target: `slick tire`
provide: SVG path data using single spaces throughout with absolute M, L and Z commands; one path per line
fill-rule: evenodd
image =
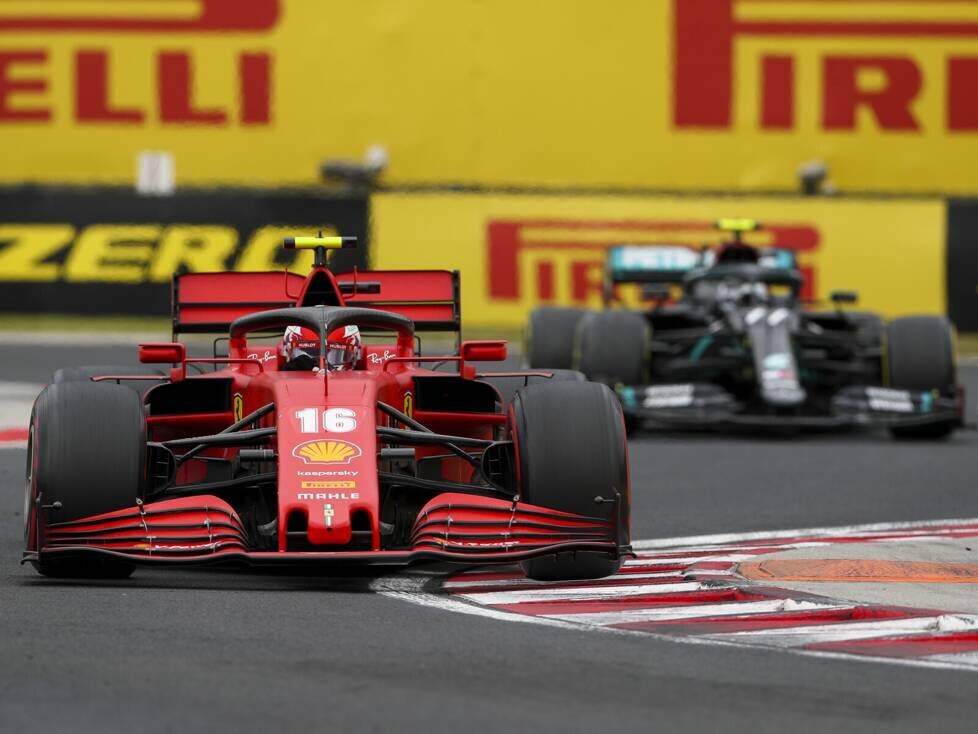
M 27 514 L 44 513 L 48 524 L 61 523 L 133 506 L 142 495 L 145 473 L 146 437 L 144 413 L 138 392 L 112 383 L 63 382 L 50 385 L 43 390 L 35 402 L 29 434 L 27 474 Z M 35 564 L 38 571 L 47 576 L 81 578 L 125 578 L 132 574 L 132 566 L 114 559 L 78 557 L 64 560 L 48 559 Z M 48 506 L 59 504 L 59 508 L 41 509 L 36 506 L 39 495 L 41 504 Z M 35 516 L 27 522 L 28 532 L 40 520 Z
M 615 521 L 619 528 L 619 544 L 627 543 L 630 493 L 626 441 L 621 408 L 615 396 L 606 386 L 595 383 L 565 381 L 531 386 L 517 390 L 511 408 L 519 470 L 519 494 L 525 502 L 557 510 Z M 565 580 L 601 578 L 616 573 L 622 564 L 620 559 L 593 552 L 566 552 L 522 562 L 523 571 L 530 578 L 538 580 Z M 597 496 L 617 501 L 596 503 Z
M 581 372 L 573 370 L 557 369 L 543 370 L 552 373 L 551 378 L 533 375 L 526 377 L 485 377 L 483 381 L 493 385 L 499 393 L 504 411 L 511 402 L 517 390 L 526 386 L 556 382 L 585 382 L 586 378 Z
M 580 322 L 587 313 L 584 309 L 552 307 L 543 307 L 532 310 L 530 316 L 526 339 L 526 362 L 528 367 L 534 369 L 571 369 L 572 367 L 576 331 Z
M 651 330 L 645 318 L 638 313 L 627 311 L 607 311 L 590 314 L 583 320 L 579 329 L 575 367 L 586 375 L 588 379 L 612 386 L 619 384 L 632 385 L 648 382 L 646 377 L 650 348 Z
M 91 377 L 96 377 L 116 375 L 135 375 L 162 376 L 167 373 L 156 367 L 149 365 L 135 364 L 137 365 L 109 365 L 68 367 L 57 370 L 54 374 L 53 383 L 84 382 L 91 382 Z M 104 382 L 96 384 L 119 384 L 142 395 L 151 388 L 161 383 L 161 381 L 153 380 L 124 380 L 117 383 Z
M 954 392 L 956 379 L 956 363 L 952 327 L 946 318 L 937 316 L 915 316 L 896 319 L 888 324 L 886 330 L 886 358 L 888 385 L 895 389 L 921 391 L 936 390 L 946 395 Z M 917 426 L 890 428 L 894 437 L 909 438 L 943 438 L 949 435 L 957 424 L 953 422 Z

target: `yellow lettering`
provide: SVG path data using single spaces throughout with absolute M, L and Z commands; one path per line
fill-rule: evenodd
M 96 281 L 130 283 L 138 283 L 145 281 L 145 271 L 153 253 L 153 243 L 158 239 L 161 227 L 157 225 L 93 225 L 81 232 L 65 263 L 64 276 L 65 281 Z
M 69 243 L 74 235 L 75 230 L 73 226 L 65 224 L 0 224 L 0 280 L 14 281 L 52 282 L 58 280 L 60 265 L 56 263 L 44 263 L 43 261 Z
M 235 265 L 236 271 L 263 271 L 288 269 L 304 275 L 311 269 L 314 255 L 311 250 L 296 250 L 294 260 L 286 266 L 277 263 L 274 256 L 282 249 L 284 237 L 309 234 L 314 236 L 318 232 L 309 230 L 308 226 L 285 227 L 281 226 L 269 226 L 260 228 L 254 232 Z M 339 234 L 333 229 L 323 229 L 323 235 L 330 236 Z
M 230 227 L 217 225 L 173 225 L 165 229 L 160 242 L 156 258 L 149 270 L 149 280 L 157 282 L 167 282 L 183 265 L 190 272 L 214 272 L 226 270 L 225 261 L 232 254 L 237 243 L 237 231 Z

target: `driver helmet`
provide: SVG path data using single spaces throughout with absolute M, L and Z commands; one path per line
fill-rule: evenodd
M 734 242 L 721 245 L 716 254 L 715 263 L 720 264 L 738 263 L 757 264 L 759 261 L 759 255 L 758 251 L 755 247 L 739 242 Z
M 332 371 L 345 371 L 354 369 L 361 359 L 362 345 L 359 327 L 351 325 L 334 329 L 328 336 L 326 342 L 326 367 Z M 296 326 L 288 326 L 283 337 L 282 350 L 286 364 L 294 368 L 311 369 L 318 364 L 319 352 L 319 339 L 315 332 L 307 328 Z

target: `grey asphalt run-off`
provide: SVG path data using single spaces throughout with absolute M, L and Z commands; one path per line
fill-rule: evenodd
M 0 732 L 252 731 L 314 729 L 329 731 L 592 731 L 612 726 L 638 730 L 739 731 L 973 731 L 978 674 L 909 668 L 870 662 L 811 658 L 758 649 L 728 649 L 505 622 L 414 605 L 369 590 L 376 573 L 351 570 L 326 576 L 177 570 L 141 570 L 126 583 L 66 583 L 43 579 L 18 562 L 22 545 L 23 450 L 3 450 L 0 459 Z M 946 443 L 895 442 L 884 433 L 797 436 L 783 439 L 656 432 L 631 441 L 634 538 L 644 538 L 978 516 L 978 495 L 974 479 L 978 432 L 962 432 Z M 133 361 L 132 347 L 4 345 L 0 380 L 41 383 L 59 366 Z M 961 370 L 971 395 L 978 395 L 978 368 Z

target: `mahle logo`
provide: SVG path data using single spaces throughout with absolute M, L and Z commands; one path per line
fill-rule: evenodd
M 813 124 L 825 131 L 856 130 L 859 115 L 870 114 L 880 131 L 905 133 L 939 129 L 958 132 L 978 131 L 978 2 L 955 0 L 852 0 L 848 2 L 792 2 L 765 0 L 674 0 L 674 91 L 673 122 L 678 129 L 731 129 L 742 115 L 736 104 L 758 100 L 757 127 L 768 130 L 793 130 Z M 798 120 L 803 94 L 816 97 L 817 120 Z M 926 95 L 940 95 L 944 104 L 920 104 Z M 802 78 L 817 80 L 815 91 L 801 85 Z

